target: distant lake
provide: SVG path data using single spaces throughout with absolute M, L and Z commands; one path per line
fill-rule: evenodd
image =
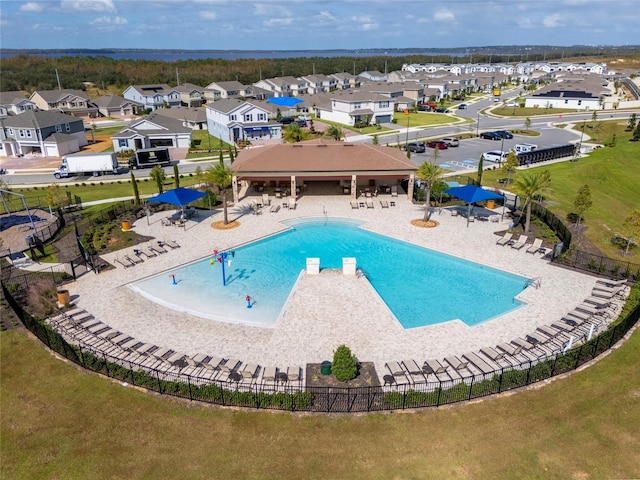
M 71 49 L 47 50 L 10 50 L 0 49 L 0 58 L 8 58 L 19 55 L 40 56 L 54 58 L 69 56 L 102 56 L 117 60 L 151 60 L 169 62 L 185 60 L 200 60 L 213 58 L 230 60 L 243 59 L 326 57 L 361 57 L 384 56 L 394 57 L 415 55 L 460 57 L 467 56 L 469 52 L 448 50 L 435 51 L 415 49 L 377 49 L 355 50 L 254 50 L 158 50 L 132 49 L 128 50 L 112 49 L 86 50 Z

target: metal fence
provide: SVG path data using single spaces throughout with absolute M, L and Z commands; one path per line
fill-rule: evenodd
M 593 254 L 578 250 L 571 252 L 556 258 L 555 262 L 577 269 L 617 279 L 626 279 L 631 282 L 640 282 L 640 264 Z
M 25 326 L 53 351 L 88 370 L 162 394 L 213 404 L 277 410 L 334 413 L 366 412 L 434 407 L 466 401 L 520 388 L 574 370 L 608 350 L 624 336 L 640 319 L 640 304 L 615 326 L 588 341 L 564 353 L 488 374 L 446 379 L 435 378 L 429 382 L 399 387 L 374 386 L 360 387 L 329 387 L 255 384 L 249 385 L 235 384 L 181 373 L 149 368 L 85 347 L 71 345 L 57 332 L 44 322 L 26 313 L 2 282 L 2 289 L 7 301 Z
M 550 211 L 540 204 L 536 202 L 532 202 L 532 214 L 539 218 L 542 221 L 555 233 L 562 243 L 561 250 L 562 252 L 566 252 L 569 248 L 572 240 L 572 235 L 570 231 L 562 221 L 562 220 Z

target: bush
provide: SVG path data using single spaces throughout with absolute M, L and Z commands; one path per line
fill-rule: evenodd
M 334 353 L 332 367 L 332 372 L 336 379 L 343 382 L 346 382 L 356 377 L 357 373 L 357 360 L 349 348 L 344 345 L 340 345 Z

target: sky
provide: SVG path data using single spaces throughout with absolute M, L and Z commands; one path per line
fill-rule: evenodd
M 244 50 L 303 50 L 383 48 L 441 48 L 504 45 L 640 45 L 640 0 L 338 0 L 132 0 L 0 0 L 0 49 L 120 48 Z

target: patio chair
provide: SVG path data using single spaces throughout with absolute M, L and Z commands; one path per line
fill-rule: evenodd
M 442 365 L 439 361 L 434 359 L 430 359 L 425 361 L 423 367 L 423 371 L 428 374 L 432 373 L 433 374 L 437 374 L 444 373 L 448 370 L 448 365 Z
M 414 383 L 425 383 L 426 379 L 421 368 L 416 361 L 412 359 L 404 360 L 403 359 L 402 363 L 411 382 Z
M 512 238 L 513 234 L 511 232 L 507 232 L 499 239 L 498 239 L 496 243 L 503 246 L 507 244 Z
M 398 197 L 398 193 L 397 186 L 393 185 L 395 186 L 391 186 L 391 197 Z
M 365 202 L 367 210 L 368 209 L 372 209 L 374 208 L 374 204 L 373 201 L 369 200 L 368 200 Z
M 262 202 L 263 206 L 270 206 L 271 202 L 268 194 L 263 194 L 262 197 Z
M 167 251 L 163 246 L 162 248 L 161 242 L 159 242 L 155 245 L 151 244 L 148 245 L 148 249 L 153 252 L 159 255 L 165 253 L 167 253 Z
M 542 239 L 536 238 L 531 245 L 527 248 L 526 252 L 534 254 L 539 252 L 541 247 L 542 247 Z
M 618 287 L 625 286 L 628 280 L 624 279 L 619 280 L 605 279 L 598 279 L 595 284 L 607 286 L 612 288 L 614 287 Z
M 275 204 L 271 206 L 270 211 L 272 213 L 277 213 L 280 209 L 280 205 L 277 205 Z
M 359 207 L 359 206 L 358 202 L 352 201 L 350 203 L 351 208 L 354 209 L 358 209 Z
M 124 257 L 126 260 L 134 264 L 135 265 L 141 263 L 143 263 L 143 260 L 141 258 L 134 255 L 135 256 L 130 256 L 127 254 L 125 254 Z
M 173 240 L 164 241 L 164 243 L 172 249 L 175 249 L 180 248 L 180 245 L 176 242 Z
M 129 268 L 130 267 L 135 266 L 135 263 L 129 259 L 126 258 L 126 255 L 125 258 L 122 260 L 120 260 L 117 256 L 114 260 L 114 262 L 119 264 L 125 268 Z
M 296 200 L 294 197 L 290 197 L 289 200 L 288 206 L 289 210 L 295 210 L 296 208 Z
M 489 374 L 495 372 L 496 369 L 492 367 L 474 352 L 468 352 L 464 354 L 463 353 L 462 358 L 466 360 L 478 370 L 483 374 Z
M 382 208 L 389 208 L 389 205 L 387 201 L 382 201 L 382 200 L 380 201 L 381 207 Z
M 457 371 L 462 370 L 468 367 L 468 361 L 464 361 L 462 360 L 458 357 L 454 355 L 452 356 L 445 357 L 445 362 L 449 364 L 453 369 Z
M 510 246 L 513 248 L 519 250 L 523 248 L 527 241 L 527 235 L 520 235 L 519 239 L 514 243 Z
M 454 209 L 450 210 L 451 216 L 454 217 L 458 216 L 459 212 L 457 211 L 459 210 Z

